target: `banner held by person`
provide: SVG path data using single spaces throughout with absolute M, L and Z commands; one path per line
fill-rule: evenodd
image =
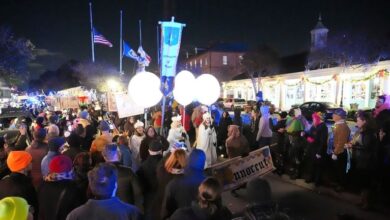
M 145 113 L 144 112 L 144 108 L 137 105 L 136 104 L 132 98 L 126 93 L 118 93 L 116 94 L 115 95 L 116 105 L 119 118 L 123 118 L 141 114 Z
M 215 177 L 220 180 L 223 185 L 224 190 L 230 190 L 236 188 L 253 179 L 260 176 L 263 176 L 275 170 L 269 148 L 268 146 L 251 152 L 248 156 L 244 157 L 238 157 L 216 164 L 209 168 L 209 172 Z

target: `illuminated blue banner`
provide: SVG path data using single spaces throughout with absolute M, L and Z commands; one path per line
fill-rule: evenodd
M 173 17 L 171 22 L 159 22 L 161 25 L 161 47 L 160 51 L 161 57 L 161 70 L 162 76 L 169 77 L 174 77 L 176 74 L 176 66 L 180 48 L 182 31 L 183 27 L 185 27 L 185 24 L 175 22 Z

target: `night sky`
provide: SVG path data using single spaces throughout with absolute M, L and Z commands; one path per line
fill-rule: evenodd
M 152 57 L 155 64 L 156 59 L 156 28 L 158 21 L 175 16 L 177 21 L 188 24 L 183 33 L 182 48 L 205 47 L 216 42 L 242 42 L 252 46 L 266 44 L 276 49 L 282 56 L 296 53 L 306 50 L 310 44 L 310 30 L 316 25 L 319 13 L 321 13 L 324 25 L 330 30 L 329 35 L 342 31 L 367 32 L 383 35 L 390 32 L 390 0 L 384 0 L 277 0 L 133 0 L 93 0 L 94 26 L 108 39 L 115 45 L 112 49 L 101 45 L 95 45 L 96 59 L 100 62 L 105 62 L 111 65 L 118 66 L 119 54 L 119 10 L 123 9 L 124 39 L 131 44 L 134 49 L 138 48 L 139 42 L 138 20 L 142 19 L 143 47 Z M 0 0 L 0 25 L 5 25 L 11 27 L 17 37 L 24 37 L 30 39 L 40 50 L 40 56 L 33 65 L 32 71 L 38 72 L 48 69 L 56 69 L 61 64 L 70 59 L 83 60 L 90 59 L 90 32 L 88 0 Z M 129 72 L 133 65 L 133 61 L 126 59 L 124 63 L 124 70 Z

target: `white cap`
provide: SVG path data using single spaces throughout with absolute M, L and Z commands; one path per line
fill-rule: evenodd
M 134 124 L 134 128 L 143 127 L 144 127 L 144 123 L 142 121 L 136 120 L 138 121 Z
M 175 116 L 171 118 L 172 122 L 180 122 L 182 118 L 180 115 L 176 115 L 178 116 Z

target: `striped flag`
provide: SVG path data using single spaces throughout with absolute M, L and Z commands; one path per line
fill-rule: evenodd
M 102 44 L 108 46 L 108 47 L 112 47 L 113 46 L 111 42 L 110 42 L 101 34 L 94 28 L 93 29 L 93 33 L 94 39 L 93 37 L 94 43 L 98 44 Z

